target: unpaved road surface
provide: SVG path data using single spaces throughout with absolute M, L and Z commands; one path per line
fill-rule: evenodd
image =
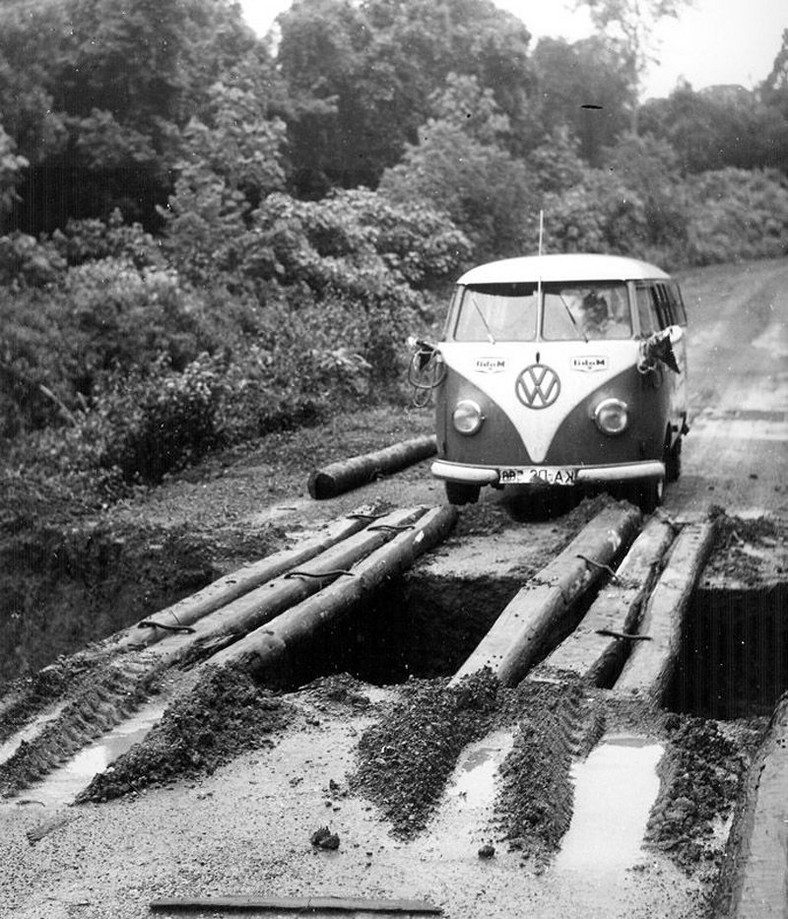
M 240 895 L 417 898 L 437 904 L 450 919 L 478 917 L 699 917 L 713 915 L 715 887 L 735 803 L 764 719 L 716 724 L 641 708 L 573 687 L 493 696 L 484 686 L 452 695 L 440 679 L 381 687 L 334 678 L 276 697 L 250 686 L 215 687 L 229 715 L 222 725 L 193 711 L 165 736 L 178 752 L 179 772 L 162 769 L 119 798 L 70 806 L 36 785 L 0 804 L 0 915 L 25 919 L 139 919 L 156 897 Z M 788 456 L 788 261 L 695 271 L 682 286 L 690 315 L 691 433 L 685 442 L 683 478 L 667 491 L 666 512 L 677 520 L 701 517 L 715 504 L 732 515 L 788 517 L 785 487 Z M 440 503 L 443 493 L 422 465 L 328 502 L 312 502 L 306 495 L 306 474 L 281 473 L 271 457 L 261 455 L 171 483 L 151 498 L 121 510 L 126 519 L 246 534 L 276 527 L 283 539 L 298 538 L 365 502 L 383 498 L 401 506 Z M 497 494 L 464 514 L 454 535 L 429 561 L 468 579 L 470 615 L 486 602 L 499 604 L 492 582 L 528 578 L 588 517 L 582 506 L 556 520 L 516 525 L 499 511 Z M 768 577 L 781 577 L 780 529 L 758 543 Z M 330 460 L 330 430 L 313 431 L 315 454 Z M 311 841 L 323 826 L 338 837 L 338 848 L 322 848 Z M 150 704 L 164 706 L 181 688 L 164 683 Z M 423 413 L 412 416 L 416 434 L 427 428 Z
M 666 509 L 680 513 L 701 510 L 712 502 L 724 507 L 730 515 L 756 516 L 766 512 L 779 516 L 788 516 L 788 486 L 786 479 L 788 428 L 788 267 L 783 260 L 740 266 L 739 271 L 714 267 L 692 275 L 682 287 L 690 318 L 690 352 L 689 385 L 691 434 L 686 438 L 682 479 L 667 491 Z

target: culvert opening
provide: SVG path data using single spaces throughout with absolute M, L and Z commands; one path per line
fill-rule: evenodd
M 487 577 L 461 578 L 405 575 L 382 586 L 363 604 L 308 646 L 298 651 L 297 672 L 289 673 L 289 686 L 301 685 L 321 676 L 345 672 L 360 680 L 377 685 L 388 685 L 403 682 L 412 677 L 430 679 L 453 675 L 476 647 L 522 584 L 514 578 Z
M 680 655 L 668 695 L 668 704 L 674 711 L 719 720 L 771 715 L 778 698 L 788 687 L 788 582 L 755 588 L 698 588 L 693 596 L 685 623 Z

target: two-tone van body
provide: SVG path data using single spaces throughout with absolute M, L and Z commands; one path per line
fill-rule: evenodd
M 433 475 L 445 481 L 449 501 L 459 504 L 477 501 L 481 486 L 573 487 L 597 483 L 618 484 L 647 511 L 661 502 L 663 483 L 679 476 L 681 438 L 687 431 L 685 310 L 678 285 L 662 269 L 635 259 L 604 255 L 574 254 L 514 258 L 478 266 L 460 277 L 450 307 L 443 340 L 436 345 L 436 424 L 438 459 L 432 466 Z

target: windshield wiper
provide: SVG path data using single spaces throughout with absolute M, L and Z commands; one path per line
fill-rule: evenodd
M 473 291 L 470 291 L 470 299 L 485 328 L 490 343 L 497 344 L 489 325 L 476 299 Z
M 590 342 L 586 333 L 578 324 L 562 294 L 559 293 L 558 295 L 565 309 L 576 332 L 581 335 L 586 343 Z

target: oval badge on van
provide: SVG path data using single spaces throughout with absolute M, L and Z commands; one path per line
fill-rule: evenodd
M 534 364 L 525 368 L 518 377 L 515 387 L 516 393 L 521 402 L 528 407 L 534 409 L 540 409 L 547 408 L 555 402 L 560 394 L 561 386 L 560 380 L 556 372 L 546 365 Z

